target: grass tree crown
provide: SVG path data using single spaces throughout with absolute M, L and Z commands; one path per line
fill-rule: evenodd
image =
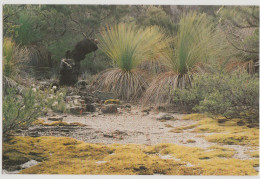
M 122 70 L 126 71 L 130 71 L 136 68 L 140 64 L 142 60 L 156 58 L 162 51 L 166 46 L 166 38 L 162 30 L 155 26 L 144 28 L 139 28 L 133 24 L 121 24 L 116 25 L 112 26 L 108 26 L 101 31 L 102 32 L 99 39 L 99 47 L 112 61 L 114 66 Z

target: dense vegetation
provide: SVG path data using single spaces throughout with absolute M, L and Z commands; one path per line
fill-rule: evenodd
M 258 15 L 259 7 L 234 7 L 216 6 L 212 7 L 194 6 L 118 6 L 36 5 L 4 5 L 4 13 L 3 74 L 7 77 L 19 82 L 28 75 L 52 78 L 57 78 L 59 61 L 64 56 L 66 51 L 72 49 L 76 42 L 83 38 L 97 38 L 99 42 L 99 50 L 93 54 L 87 55 L 81 66 L 82 79 L 89 78 L 90 74 L 99 74 L 95 84 L 98 89 L 114 92 L 118 98 L 126 100 L 135 100 L 142 99 L 146 103 L 166 103 L 186 107 L 186 109 L 210 113 L 215 115 L 221 114 L 227 117 L 244 117 L 256 122 L 258 118 L 258 101 L 253 99 L 258 99 L 258 76 L 259 20 Z M 235 75 L 237 70 L 246 70 L 250 75 L 245 72 Z M 3 101 L 10 101 L 7 95 Z M 5 115 L 6 121 L 10 118 Z
M 29 137 L 25 138 L 20 137 L 8 138 L 18 130 L 27 128 L 33 124 L 46 125 L 68 125 L 60 120 L 50 124 L 37 120 L 38 116 L 45 116 L 49 110 L 58 113 L 69 113 L 70 105 L 66 97 L 76 86 L 62 86 L 57 83 L 61 59 L 80 41 L 86 38 L 98 43 L 98 50 L 85 56 L 84 60 L 80 62 L 80 79 L 84 89 L 91 89 L 83 95 L 89 96 L 98 91 L 113 93 L 115 99 L 102 100 L 99 105 L 106 105 L 110 102 L 114 104 L 122 104 L 119 100 L 136 105 L 170 106 L 180 113 L 202 113 L 188 116 L 188 120 L 199 121 L 195 124 L 173 129 L 172 132 L 179 133 L 187 129 L 193 129 L 193 133 L 213 132 L 217 134 L 203 137 L 208 141 L 223 144 L 249 145 L 258 146 L 259 140 L 259 6 L 200 6 L 118 5 L 3 5 L 3 135 L 6 142 L 4 147 L 6 159 L 4 165 L 11 166 L 14 161 L 22 163 L 28 161 L 32 153 L 37 151 L 39 161 L 45 161 L 40 165 L 24 170 L 23 173 L 35 173 L 120 174 L 154 174 L 197 175 L 201 174 L 208 175 L 256 175 L 254 167 L 259 165 L 256 160 L 247 160 L 233 159 L 234 151 L 217 146 L 209 151 L 170 144 L 151 146 L 131 145 L 127 147 L 118 145 L 102 145 L 88 144 L 69 138 L 58 139 L 53 137 L 42 137 L 38 139 Z M 158 157 L 162 154 L 171 155 L 197 166 L 188 167 L 181 162 L 169 162 Z M 77 163 L 74 170 L 70 167 L 63 170 L 57 169 L 57 161 L 70 165 Z M 101 160 L 114 160 L 102 168 L 95 163 Z M 49 86 L 40 88 L 38 84 L 48 80 L 52 82 Z M 27 143 L 42 146 L 34 149 Z M 88 166 L 82 169 L 82 164 L 88 162 Z M 125 171 L 121 166 L 129 166 Z M 148 163 L 145 169 L 143 160 Z M 77 114 L 83 114 L 82 108 Z M 28 151 L 20 147 L 27 146 Z M 228 160 L 222 160 L 223 154 Z M 232 164 L 238 167 L 233 169 Z M 194 153 L 195 157 L 190 154 Z

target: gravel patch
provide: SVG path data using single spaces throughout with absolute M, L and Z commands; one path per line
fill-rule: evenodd
M 197 123 L 197 121 L 189 120 L 180 120 L 185 114 L 170 113 L 170 115 L 174 117 L 174 120 L 163 120 L 165 121 L 156 120 L 159 116 L 165 114 L 156 110 L 151 110 L 148 115 L 146 112 L 142 112 L 141 107 L 136 106 L 132 106 L 131 112 L 125 108 L 119 109 L 120 112 L 115 114 L 103 114 L 99 111 L 98 111 L 81 116 L 69 115 L 63 117 L 63 122 L 71 123 L 74 122 L 79 122 L 87 126 L 34 126 L 26 131 L 22 131 L 17 135 L 34 136 L 63 136 L 70 137 L 90 143 L 97 143 L 110 144 L 114 143 L 123 144 L 130 144 L 132 143 L 137 144 L 154 145 L 162 143 L 171 143 L 191 147 L 199 147 L 204 149 L 217 144 L 209 142 L 202 137 L 196 137 L 201 134 L 205 136 L 214 134 L 216 133 L 191 133 L 192 129 L 184 130 L 180 133 L 168 132 L 177 127 L 193 125 Z M 231 145 L 223 145 L 224 147 L 233 148 L 236 152 L 234 158 L 243 159 L 250 159 L 251 157 L 244 152 L 252 150 L 249 146 Z M 188 143 L 187 140 L 194 140 L 194 143 Z M 49 117 L 45 117 L 44 120 L 49 123 L 51 122 L 46 119 Z M 165 127 L 170 125 L 173 127 Z

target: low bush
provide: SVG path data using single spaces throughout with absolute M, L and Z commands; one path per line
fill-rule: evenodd
M 53 90 L 40 91 L 35 88 L 27 89 L 20 95 L 18 95 L 14 88 L 8 88 L 7 93 L 3 98 L 3 133 L 4 137 L 8 136 L 17 130 L 22 128 L 26 128 L 30 126 L 37 118 L 47 112 L 49 108 L 56 112 L 66 112 L 66 107 L 64 99 L 65 91 L 64 93 L 60 92 L 55 94 Z
M 192 88 L 188 89 L 177 89 L 172 92 L 172 102 L 173 104 L 182 106 L 190 110 L 199 112 L 206 113 L 213 115 L 222 115 L 228 118 L 241 118 L 248 119 L 249 122 L 258 123 L 259 113 L 259 83 L 258 78 L 250 76 L 248 73 L 239 71 L 241 72 L 235 72 L 231 74 L 224 73 L 212 74 L 207 74 L 194 76 Z
M 24 92 L 25 93 L 21 96 L 16 94 L 15 90 L 9 87 L 8 91 L 8 95 L 5 95 L 3 99 L 3 135 L 5 136 L 10 134 L 11 132 L 21 128 L 25 128 L 31 125 L 31 123 L 39 117 L 43 113 L 47 106 L 47 103 L 45 103 L 44 96 L 39 94 L 40 93 L 35 93 L 33 89 L 30 89 Z

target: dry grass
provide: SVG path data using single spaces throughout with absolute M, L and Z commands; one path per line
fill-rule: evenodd
M 140 97 L 145 90 L 147 86 L 147 84 L 141 72 L 136 70 L 127 71 L 120 69 L 116 68 L 114 69 L 110 69 L 103 72 L 97 77 L 96 81 L 97 89 L 102 90 L 104 90 L 112 92 L 117 96 L 117 98 L 128 101 L 136 99 Z

